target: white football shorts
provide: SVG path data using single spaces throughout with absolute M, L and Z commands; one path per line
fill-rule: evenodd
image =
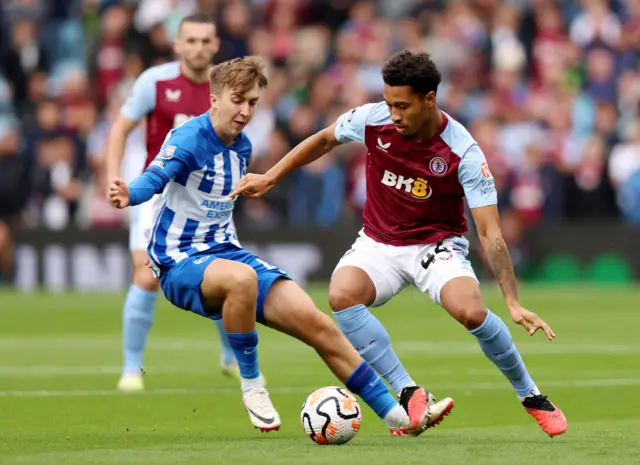
M 156 219 L 162 204 L 162 194 L 156 194 L 153 198 L 142 204 L 131 207 L 130 214 L 129 247 L 130 251 L 141 250 L 146 250 L 149 243 Z
M 467 239 L 463 237 L 451 236 L 438 243 L 403 246 L 394 246 L 377 242 L 366 235 L 362 230 L 350 250 L 346 252 L 337 265 L 334 271 L 346 266 L 353 266 L 361 269 L 367 273 L 373 282 L 376 290 L 376 297 L 372 307 L 380 306 L 397 294 L 406 286 L 412 284 L 429 295 L 434 302 L 441 306 L 440 293 L 445 284 L 452 279 L 459 277 L 470 277 L 478 281 L 470 262 L 467 258 L 469 247 Z

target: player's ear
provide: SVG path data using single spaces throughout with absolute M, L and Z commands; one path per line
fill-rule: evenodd
M 181 54 L 181 52 L 179 44 L 179 40 L 177 37 L 173 42 L 173 51 L 175 55 L 180 56 Z
M 210 104 L 212 108 L 216 109 L 217 107 L 218 99 L 216 95 L 214 94 L 210 94 Z
M 434 91 L 430 91 L 425 95 L 424 100 L 425 104 L 429 107 L 434 107 L 436 104 L 436 94 Z

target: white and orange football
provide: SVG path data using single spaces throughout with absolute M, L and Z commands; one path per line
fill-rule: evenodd
M 356 434 L 360 428 L 362 417 L 362 412 L 359 404 L 355 396 L 345 388 L 331 386 L 318 389 L 308 396 L 302 407 L 301 419 L 304 430 L 315 443 L 323 445 L 340 445 L 349 442 Z

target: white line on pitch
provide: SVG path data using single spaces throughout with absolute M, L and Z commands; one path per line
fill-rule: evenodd
M 7 390 L 0 392 L 0 397 L 76 397 L 99 396 L 110 396 L 125 395 L 115 390 Z M 596 379 L 574 380 L 544 381 L 539 384 L 543 387 L 572 388 L 635 386 L 640 385 L 640 378 L 621 378 L 617 379 Z M 221 387 L 219 388 L 167 388 L 151 389 L 134 395 L 190 395 L 205 394 L 218 395 L 231 394 L 235 395 L 239 392 L 238 388 Z M 455 390 L 473 391 L 478 390 L 490 390 L 507 388 L 508 384 L 505 380 L 504 382 L 484 382 L 429 384 L 427 388 L 440 391 Z M 273 386 L 269 388 L 270 393 L 275 394 L 307 393 L 318 386 L 309 386 L 283 387 Z
M 550 343 L 541 340 L 534 342 L 518 342 L 517 345 L 521 352 L 529 354 L 561 354 L 592 355 L 625 354 L 633 355 L 640 354 L 640 344 L 604 344 L 561 342 Z M 120 350 L 121 340 L 117 338 L 70 338 L 37 339 L 21 338 L 0 338 L 0 349 L 19 349 L 25 351 L 40 350 L 71 349 Z M 448 341 L 400 341 L 394 344 L 394 348 L 397 352 L 406 354 L 410 353 L 423 354 L 433 357 L 452 357 L 463 355 L 479 353 L 479 348 L 476 342 L 472 340 L 468 342 Z M 149 342 L 149 349 L 157 351 L 183 351 L 218 350 L 219 342 L 215 339 L 153 338 Z M 278 351 L 282 357 L 282 349 L 286 347 L 297 348 L 290 354 L 297 355 L 303 347 L 299 342 L 292 339 L 267 342 L 260 347 L 265 351 Z

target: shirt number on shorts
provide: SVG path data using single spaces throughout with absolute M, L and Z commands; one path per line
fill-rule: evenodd
M 421 262 L 421 266 L 426 270 L 435 260 L 437 254 L 441 253 L 445 253 L 452 254 L 448 247 L 443 247 L 443 241 L 441 241 L 436 244 L 436 248 L 434 249 L 433 253 L 427 253 L 425 257 Z
M 256 261 L 263 266 L 269 271 L 276 270 L 284 274 L 284 272 L 277 267 L 272 265 L 265 261 L 259 258 L 256 258 Z

